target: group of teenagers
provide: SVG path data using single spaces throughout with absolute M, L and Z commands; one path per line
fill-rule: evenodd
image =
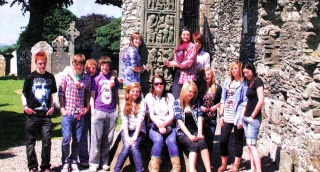
M 243 149 L 243 138 L 245 134 L 251 162 L 251 172 L 261 172 L 260 156 L 256 146 L 261 120 L 261 109 L 264 99 L 264 90 L 263 81 L 257 75 L 254 65 L 249 62 L 243 64 L 239 61 L 233 61 L 230 66 L 230 73 L 222 87 L 216 83 L 214 73 L 210 66 L 210 55 L 202 49 L 204 42 L 202 35 L 198 33 L 192 35 L 190 29 L 183 27 L 180 32 L 178 44 L 172 61 L 165 61 L 166 67 L 175 67 L 174 82 L 172 88 L 172 94 L 167 91 L 167 82 L 161 74 L 155 74 L 151 81 L 150 92 L 145 95 L 142 92 L 140 84 L 140 73 L 147 69 L 142 63 L 139 53 L 142 37 L 140 33 L 134 32 L 131 36 L 129 46 L 123 55 L 122 60 L 124 64 L 122 70 L 123 82 L 126 87 L 124 103 L 119 104 L 117 72 L 110 70 L 111 59 L 104 55 L 97 62 L 92 59 L 85 61 L 85 57 L 81 54 L 76 54 L 72 60 L 72 67 L 65 68 L 59 89 L 56 89 L 54 76 L 45 70 L 47 59 L 44 52 L 39 52 L 35 57 L 37 69 L 26 77 L 22 95 L 22 101 L 26 118 L 26 141 L 28 164 L 30 172 L 38 171 L 38 164 L 34 150 L 36 133 L 41 132 L 42 141 L 41 170 L 46 172 L 50 171 L 51 128 L 52 124 L 50 116 L 53 111 L 52 94 L 58 91 L 62 116 L 61 127 L 63 137 L 62 142 L 62 172 L 72 171 L 78 172 L 78 157 L 81 166 L 89 166 L 89 171 L 94 172 L 101 168 L 105 170 L 110 170 L 109 154 L 118 117 L 118 109 L 121 109 L 121 137 L 123 146 L 113 170 L 117 172 L 121 171 L 125 161 L 131 151 L 135 166 L 136 172 L 144 171 L 143 160 L 141 156 L 139 144 L 148 136 L 153 142 L 148 170 L 152 172 L 159 172 L 161 165 L 161 158 L 166 144 L 172 165 L 172 172 L 180 172 L 181 169 L 178 144 L 184 147 L 188 155 L 188 168 L 190 172 L 195 172 L 197 153 L 200 152 L 203 163 L 207 172 L 213 170 L 213 143 L 217 122 L 217 115 L 220 119 L 221 134 L 220 141 L 221 165 L 218 170 L 219 172 L 227 170 L 232 172 L 238 171 Z M 38 96 L 32 85 L 41 78 L 50 78 L 49 91 L 46 91 L 45 101 Z M 232 130 L 234 130 L 235 148 L 235 162 L 231 168 L 227 169 L 228 143 Z M 87 136 L 90 131 L 89 147 Z M 36 108 L 46 106 L 45 110 Z M 72 139 L 71 152 L 70 145 Z

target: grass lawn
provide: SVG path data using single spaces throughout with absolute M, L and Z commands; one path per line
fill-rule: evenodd
M 24 84 L 24 80 L 17 80 L 10 78 L 6 77 L 2 77 L 0 80 L 0 150 L 4 150 L 16 145 L 24 144 L 25 140 L 25 117 L 23 113 L 23 107 L 21 101 L 20 94 Z M 61 116 L 59 111 L 52 113 L 52 125 L 53 123 L 52 132 L 52 138 L 62 138 L 61 127 Z M 121 121 L 119 116 L 116 129 L 120 128 Z M 37 138 L 40 140 L 40 137 Z

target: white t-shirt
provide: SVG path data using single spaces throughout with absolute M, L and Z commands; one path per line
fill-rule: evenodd
M 159 117 L 159 119 L 164 121 L 164 120 L 167 115 L 168 117 L 171 112 L 173 115 L 173 107 L 174 101 L 175 101 L 173 96 L 171 93 L 167 93 L 166 96 L 167 96 L 167 100 L 166 102 L 165 97 L 161 97 L 161 99 L 158 98 L 160 97 L 155 96 L 155 97 L 151 94 L 153 93 L 148 93 L 145 98 L 146 103 L 149 109 L 149 112 L 153 112 L 155 116 Z
M 205 52 L 207 51 L 201 50 L 199 54 L 198 56 L 197 54 L 197 64 L 196 69 L 197 73 L 201 71 L 204 67 L 210 67 L 210 57 L 209 53 Z

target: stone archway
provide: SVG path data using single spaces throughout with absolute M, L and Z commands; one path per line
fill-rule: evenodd
M 199 20 L 199 11 L 200 1 L 198 0 L 184 0 L 183 6 L 183 10 L 181 20 L 181 26 L 185 26 L 191 29 L 192 33 L 198 32 L 200 31 Z

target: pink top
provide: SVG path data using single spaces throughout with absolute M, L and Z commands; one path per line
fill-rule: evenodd
M 180 45 L 176 51 L 174 58 L 176 62 L 180 64 L 180 77 L 178 83 L 178 84 L 182 84 L 186 81 L 196 81 L 196 72 L 197 58 L 196 60 L 197 54 L 197 50 L 195 44 L 194 45 L 191 41 L 183 50 L 184 53 L 182 55 L 182 50 L 180 50 L 179 51 Z

